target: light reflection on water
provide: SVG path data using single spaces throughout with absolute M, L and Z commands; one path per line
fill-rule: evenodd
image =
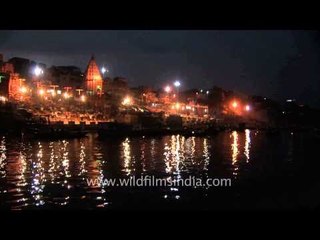
M 243 132 L 234 131 L 230 133 L 225 132 L 213 137 L 186 137 L 179 135 L 166 136 L 161 138 L 128 138 L 111 142 L 98 140 L 94 135 L 81 139 L 54 141 L 28 141 L 24 139 L 11 139 L 0 135 L 0 207 L 15 209 L 69 206 L 88 208 L 105 207 L 113 203 L 109 195 L 116 194 L 117 190 L 106 186 L 86 186 L 86 178 L 102 178 L 113 176 L 124 177 L 154 174 L 164 179 L 178 180 L 191 175 L 206 179 L 217 175 L 232 176 L 235 180 L 242 176 L 245 169 L 256 160 L 253 154 L 256 142 L 261 142 L 258 135 L 250 129 Z M 158 199 L 168 198 L 178 201 L 183 197 L 180 187 L 163 187 Z M 216 168 L 215 161 L 223 163 L 220 168 Z

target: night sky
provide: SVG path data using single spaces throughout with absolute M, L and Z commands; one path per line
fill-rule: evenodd
M 3 53 L 6 60 L 14 56 L 23 57 L 47 64 L 47 66 L 56 65 L 75 65 L 84 70 L 92 54 L 94 54 L 99 65 L 103 64 L 109 68 L 111 77 L 120 76 L 128 78 L 130 86 L 149 85 L 157 88 L 177 79 L 181 80 L 183 88 L 210 88 L 214 85 L 252 95 L 263 95 L 279 100 L 293 98 L 313 106 L 320 107 L 320 56 L 319 33 L 312 31 L 241 31 L 207 31 L 175 31 L 139 31 L 41 31 L 37 31 L 0 31 L 0 53 Z

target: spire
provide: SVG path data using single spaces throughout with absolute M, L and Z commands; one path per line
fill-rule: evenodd
M 88 91 L 93 94 L 95 94 L 102 91 L 102 77 L 99 69 L 94 57 L 94 55 L 93 54 L 88 64 L 85 76 L 85 83 L 87 91 Z

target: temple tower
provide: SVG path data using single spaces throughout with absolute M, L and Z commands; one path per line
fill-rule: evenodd
M 98 95 L 102 94 L 102 90 L 103 83 L 102 76 L 99 69 L 97 64 L 94 58 L 94 56 L 92 56 L 88 64 L 85 74 L 85 87 L 88 94 L 93 95 Z

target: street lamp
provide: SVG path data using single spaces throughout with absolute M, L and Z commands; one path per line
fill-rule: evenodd
M 105 73 L 108 73 L 110 71 L 108 69 L 103 66 L 101 69 L 101 72 L 104 78 Z
M 170 93 L 172 89 L 171 88 L 169 85 L 164 88 L 164 89 L 166 93 Z
M 38 77 L 43 74 L 43 69 L 38 66 L 36 66 L 33 71 L 34 75 L 37 77 Z
M 246 105 L 245 108 L 245 109 L 247 112 L 251 111 L 251 106 L 250 105 Z
M 179 88 L 181 85 L 180 81 L 176 80 L 174 83 L 174 85 L 177 89 L 177 96 L 179 93 Z
M 178 88 L 179 87 L 181 86 L 180 80 L 179 82 L 178 80 L 174 82 L 174 86 Z

